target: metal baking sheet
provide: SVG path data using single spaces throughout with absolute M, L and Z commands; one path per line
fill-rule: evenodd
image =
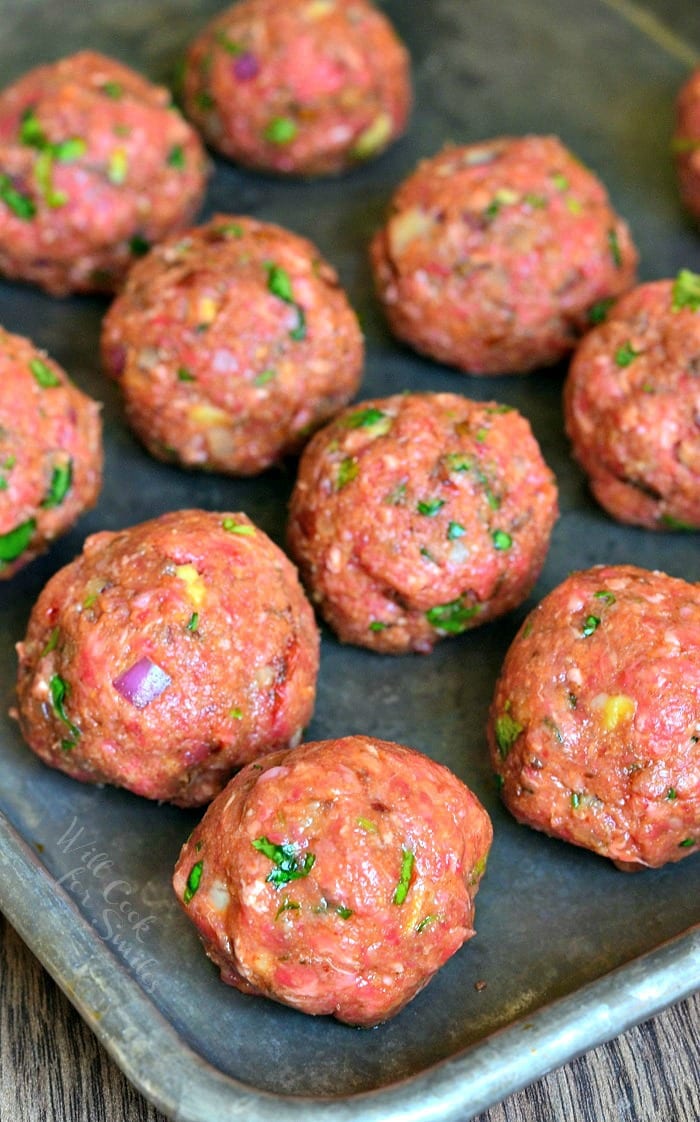
M 85 390 L 105 403 L 106 477 L 101 503 L 50 553 L 1 588 L 0 905 L 134 1083 L 169 1116 L 188 1122 L 241 1118 L 370 1122 L 461 1122 L 573 1056 L 700 987 L 700 859 L 627 877 L 596 857 L 517 826 L 499 803 L 489 769 L 484 734 L 486 711 L 501 660 L 526 610 L 573 569 L 599 562 L 631 562 L 700 581 L 700 536 L 654 533 L 616 525 L 592 501 L 563 437 L 561 410 L 563 367 L 521 378 L 468 378 L 413 354 L 390 338 L 371 292 L 365 247 L 398 180 L 445 141 L 466 142 L 505 133 L 554 132 L 604 179 L 640 248 L 642 279 L 675 275 L 681 266 L 700 271 L 700 234 L 680 211 L 669 154 L 673 98 L 700 48 L 697 5 L 681 0 L 634 3 L 629 0 L 392 0 L 383 5 L 412 51 L 417 104 L 409 133 L 388 155 L 342 179 L 297 184 L 246 173 L 217 160 L 203 218 L 215 210 L 255 214 L 311 237 L 336 267 L 367 333 L 367 361 L 362 397 L 416 388 L 453 391 L 512 404 L 528 416 L 559 484 L 562 512 L 543 574 L 528 604 L 504 619 L 439 645 L 431 656 L 394 659 L 342 646 L 324 632 L 317 710 L 307 735 L 313 738 L 362 732 L 409 743 L 449 765 L 474 789 L 492 814 L 496 841 L 477 903 L 477 935 L 396 1019 L 368 1033 L 244 996 L 221 984 L 169 889 L 172 863 L 199 813 L 149 803 L 123 791 L 83 786 L 45 768 L 25 747 L 8 717 L 16 666 L 13 645 L 24 633 L 31 605 L 48 577 L 77 553 L 89 531 L 120 527 L 182 506 L 243 510 L 281 543 L 293 468 L 245 481 L 192 474 L 151 461 L 125 427 L 116 388 L 99 375 L 96 346 L 106 301 L 98 296 L 56 300 L 18 285 L 0 282 L 0 323 L 46 347 Z M 185 43 L 220 6 L 212 0 L 66 0 L 0 0 L 0 72 L 8 82 L 30 66 L 89 45 L 121 58 L 155 79 L 167 80 Z

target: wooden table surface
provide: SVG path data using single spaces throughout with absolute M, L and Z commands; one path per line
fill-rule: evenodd
M 164 1117 L 131 1086 L 59 989 L 5 919 L 0 914 L 0 1120 L 10 1122 L 163 1122 Z M 700 993 L 568 1064 L 480 1115 L 477 1122 L 699 1122 L 700 1116 Z

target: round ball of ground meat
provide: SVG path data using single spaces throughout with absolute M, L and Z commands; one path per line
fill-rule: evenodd
M 653 529 L 700 529 L 700 276 L 683 269 L 676 278 L 641 285 L 617 301 L 604 322 L 583 338 L 574 356 L 565 385 L 564 404 L 566 427 L 575 457 L 587 473 L 594 496 L 615 519 Z
M 422 161 L 394 193 L 387 222 L 373 237 L 370 254 L 375 286 L 393 333 L 419 351 L 472 374 L 503 374 L 524 372 L 557 362 L 573 348 L 596 302 L 622 293 L 634 283 L 637 257 L 627 226 L 613 211 L 602 183 L 554 137 L 527 136 L 447 148 L 433 158 Z
M 438 640 L 484 623 L 519 605 L 529 594 L 542 568 L 558 511 L 556 484 L 526 419 L 513 409 L 491 402 L 475 402 L 454 394 L 417 393 L 372 400 L 348 408 L 313 438 L 302 456 L 291 502 L 287 541 L 313 599 L 339 639 L 387 653 L 429 652 Z
M 116 784 L 148 798 L 189 806 L 207 802 L 223 787 L 235 769 L 263 752 L 296 745 L 313 709 L 319 644 L 312 613 L 290 561 L 245 515 L 188 510 L 168 513 L 120 532 L 101 532 L 88 538 L 81 556 L 52 576 L 33 608 L 25 641 L 19 644 L 18 711 L 21 730 L 29 746 L 47 763 L 84 782 Z
M 122 64 L 92 51 L 85 51 L 30 71 L 0 93 L 0 272 L 9 277 L 35 283 L 57 297 L 76 291 L 113 291 L 134 259 L 154 242 L 191 221 L 203 197 L 208 167 L 200 138 L 170 103 L 170 94 Z
M 493 763 L 502 784 L 502 797 L 518 821 L 611 859 L 622 868 L 657 867 L 695 853 L 700 841 L 700 585 L 629 565 L 600 566 L 572 574 L 540 603 L 526 620 L 507 653 L 491 707 L 488 732 Z
M 345 1022 L 368 1028 L 392 1017 L 425 986 L 437 970 L 473 935 L 474 901 L 493 835 L 489 817 L 473 793 L 448 768 L 405 746 L 364 736 L 306 743 L 292 752 L 273 753 L 241 771 L 214 802 L 183 848 L 174 873 L 174 889 L 225 982 L 249 994 L 263 995 L 311 1014 L 329 1014 Z
M 700 220 L 700 66 L 690 76 L 682 86 L 677 96 L 675 128 L 673 140 L 673 149 L 681 199 L 688 212 L 695 218 Z
M 7 579 L 48 547 L 51 542 L 71 528 L 82 513 L 94 506 L 100 491 L 102 479 L 102 437 L 99 405 L 74 386 L 62 368 L 27 339 L 0 329 L 0 579 Z
M 359 325 L 334 271 L 310 242 L 274 224 L 218 215 L 207 224 L 158 245 L 132 269 L 123 290 L 111 306 L 103 322 L 102 349 L 104 369 L 119 380 L 129 423 L 154 457 L 176 460 L 184 466 L 242 475 L 256 474 L 301 447 L 311 433 L 353 397 L 362 376 L 363 340 Z
M 316 176 L 341 172 L 377 156 L 405 130 L 412 99 L 409 56 L 388 19 L 366 0 L 242 0 L 215 18 L 193 42 L 186 57 L 182 91 L 186 112 L 213 148 L 243 165 L 284 175 Z

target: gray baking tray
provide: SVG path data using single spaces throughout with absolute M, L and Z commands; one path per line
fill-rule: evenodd
M 172 863 L 199 813 L 149 803 L 126 792 L 83 786 L 45 768 L 23 745 L 8 711 L 16 669 L 13 645 L 24 633 L 31 605 L 49 576 L 78 552 L 87 533 L 126 525 L 177 507 L 244 510 L 279 543 L 282 536 L 294 466 L 247 481 L 191 474 L 151 461 L 125 427 L 116 388 L 101 378 L 96 359 L 103 298 L 56 300 L 17 285 L 0 282 L 0 322 L 47 348 L 85 390 L 104 402 L 107 478 L 100 504 L 50 553 L 0 589 L 2 708 L 0 746 L 0 906 L 134 1083 L 167 1114 L 187 1122 L 242 1119 L 377 1122 L 462 1122 L 555 1066 L 700 987 L 700 859 L 692 857 L 673 867 L 626 876 L 596 857 L 517 826 L 500 805 L 490 773 L 484 735 L 486 711 L 502 658 L 526 610 L 573 569 L 599 562 L 631 562 L 700 581 L 700 536 L 648 532 L 616 525 L 593 503 L 563 437 L 561 410 L 563 367 L 522 378 L 471 379 L 410 353 L 391 339 L 372 296 L 365 248 L 397 181 L 447 139 L 464 142 L 505 133 L 555 132 L 603 178 L 640 247 L 642 279 L 671 276 L 682 266 L 700 271 L 700 236 L 680 211 L 669 155 L 673 97 L 700 49 L 700 10 L 691 0 L 633 4 L 623 0 L 395 0 L 384 5 L 413 53 L 416 107 L 409 133 L 389 154 L 343 179 L 295 184 L 242 172 L 217 160 L 203 218 L 215 210 L 256 214 L 311 237 L 336 267 L 367 332 L 367 365 L 361 397 L 417 388 L 454 391 L 513 404 L 528 416 L 559 483 L 562 512 L 545 569 L 529 602 L 511 616 L 440 645 L 431 656 L 394 659 L 342 646 L 324 632 L 317 710 L 307 735 L 314 738 L 360 732 L 406 742 L 448 764 L 475 790 L 492 815 L 496 841 L 477 903 L 477 935 L 395 1020 L 367 1033 L 244 996 L 221 984 L 169 889 Z M 90 45 L 124 59 L 155 79 L 167 80 L 184 45 L 219 5 L 211 0 L 66 0 L 0 0 L 0 73 L 7 82 L 31 65 Z

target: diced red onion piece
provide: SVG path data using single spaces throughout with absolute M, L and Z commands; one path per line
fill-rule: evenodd
M 147 657 L 143 657 L 115 679 L 112 684 L 117 691 L 128 701 L 136 707 L 140 709 L 144 708 L 164 691 L 171 682 L 170 676 L 161 668 Z
M 238 80 L 245 81 L 254 79 L 259 74 L 259 64 L 254 54 L 248 50 L 237 56 L 232 65 L 234 75 Z

